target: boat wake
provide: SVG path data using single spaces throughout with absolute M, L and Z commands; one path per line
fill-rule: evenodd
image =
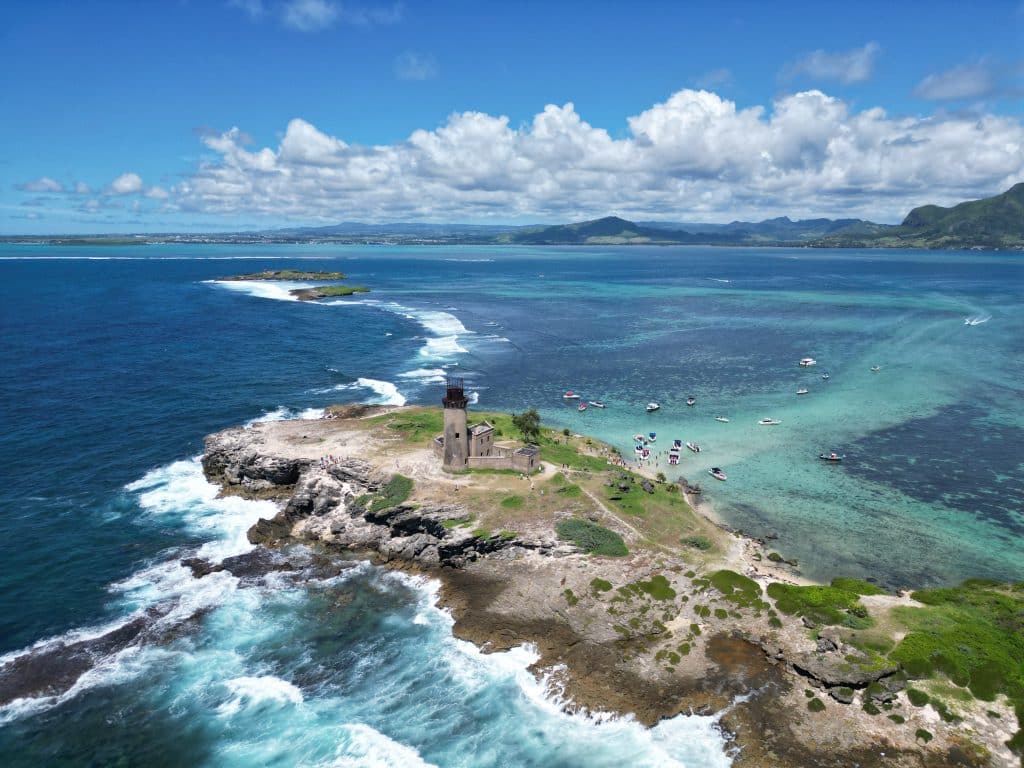
M 987 322 L 991 319 L 991 315 L 979 315 L 975 316 L 969 316 L 964 319 L 964 325 L 969 326 L 975 326 L 983 324 Z

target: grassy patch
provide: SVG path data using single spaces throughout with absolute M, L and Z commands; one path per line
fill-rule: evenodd
M 556 492 L 557 493 L 562 496 L 575 498 L 582 495 L 582 490 L 579 485 L 571 484 L 565 484 L 558 488 Z
M 713 549 L 713 542 L 707 536 L 701 535 L 692 535 L 690 536 L 686 536 L 681 539 L 681 543 L 682 545 L 702 551 L 707 551 Z
M 413 486 L 413 479 L 395 473 L 381 488 L 378 495 L 371 504 L 370 510 L 374 512 L 396 506 L 406 501 L 411 494 Z
M 902 715 L 896 714 L 890 714 L 886 717 L 892 721 L 897 724 L 903 724 L 907 721 L 905 719 Z
M 907 696 L 911 704 L 916 707 L 922 707 L 928 704 L 930 698 L 927 693 L 915 688 L 907 688 Z
M 452 530 L 458 528 L 466 527 L 471 524 L 473 518 L 467 517 L 463 518 L 453 518 L 442 521 L 442 526 L 447 530 Z
M 578 604 L 579 598 L 575 595 L 571 589 L 565 589 L 563 592 L 563 596 L 564 596 L 569 606 L 574 606 Z
M 622 538 L 616 533 L 606 528 L 586 520 L 574 518 L 561 521 L 556 525 L 556 531 L 560 539 L 572 542 L 581 549 L 590 554 L 613 556 L 624 556 L 628 554 L 628 550 Z
M 815 713 L 824 711 L 826 707 L 825 704 L 818 698 L 816 697 L 811 699 L 807 702 L 807 706 L 808 710 Z
M 524 497 L 513 495 L 503 499 L 500 503 L 503 508 L 510 509 L 519 509 L 523 507 L 525 502 Z
M 866 609 L 859 601 L 860 592 L 856 590 L 867 583 L 849 579 L 835 579 L 830 586 L 794 586 L 776 582 L 769 585 L 767 594 L 776 601 L 776 607 L 780 612 L 791 615 L 802 615 L 819 624 L 840 625 L 861 629 L 872 625 Z M 853 581 L 852 589 L 845 586 L 837 586 L 837 582 L 848 586 Z
M 750 607 L 758 610 L 770 608 L 768 604 L 761 599 L 762 590 L 759 584 L 745 576 L 730 570 L 724 569 L 711 573 L 708 578 L 710 585 L 720 592 L 726 600 L 740 607 Z
M 595 577 L 595 578 L 591 580 L 590 585 L 593 591 L 599 593 L 610 591 L 612 589 L 612 585 L 609 581 Z
M 660 574 L 653 576 L 649 581 L 636 581 L 626 587 L 637 592 L 646 594 L 656 600 L 663 601 L 675 599 L 676 593 L 666 578 Z
M 920 728 L 916 730 L 915 735 L 916 740 L 920 741 L 924 744 L 928 743 L 933 739 L 933 735 L 925 729 Z

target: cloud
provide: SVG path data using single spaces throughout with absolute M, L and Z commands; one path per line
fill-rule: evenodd
M 1024 125 L 1019 117 L 945 114 L 927 117 L 891 117 L 878 107 L 855 112 L 845 102 L 815 89 L 785 96 L 768 105 L 741 108 L 711 91 L 686 89 L 626 120 L 627 134 L 618 138 L 584 120 L 571 103 L 547 106 L 527 123 L 513 128 L 508 118 L 479 112 L 457 112 L 433 130 L 418 129 L 401 142 L 372 146 L 352 145 L 301 119 L 292 119 L 277 147 L 246 148 L 239 128 L 201 140 L 215 154 L 177 184 L 169 204 L 190 213 L 314 221 L 575 219 L 603 215 L 610 211 L 643 216 L 727 218 L 762 215 L 859 215 L 892 221 L 922 202 L 947 203 L 997 192 L 1024 178 Z
M 726 68 L 719 68 L 708 71 L 694 79 L 694 82 L 698 88 L 712 90 L 729 85 L 733 82 L 733 76 L 731 71 Z
M 283 6 L 283 21 L 285 25 L 294 29 L 305 32 L 317 31 L 330 27 L 337 21 L 340 14 L 340 10 L 338 5 L 327 0 L 292 0 Z
M 76 194 L 85 195 L 91 193 L 91 189 L 86 183 L 82 181 L 77 181 L 74 187 L 74 191 Z
M 403 80 L 421 81 L 435 78 L 438 73 L 438 66 L 433 56 L 419 54 L 407 50 L 395 58 L 394 69 L 396 77 Z
M 169 192 L 161 187 L 157 186 L 152 186 L 146 190 L 144 194 L 147 198 L 159 200 L 165 200 L 169 198 Z
M 923 99 L 939 101 L 949 101 L 979 99 L 993 95 L 998 89 L 998 78 L 991 63 L 985 60 L 970 64 L 960 65 L 944 72 L 928 75 L 915 88 L 914 95 Z
M 120 175 L 111 182 L 107 190 L 108 194 L 119 195 L 123 195 L 139 193 L 143 190 L 143 182 L 140 176 L 134 173 L 128 172 Z
M 819 49 L 786 66 L 780 75 L 787 80 L 802 77 L 822 81 L 832 81 L 848 84 L 866 81 L 871 77 L 876 59 L 881 50 L 880 44 L 872 41 L 862 47 L 847 51 L 831 52 Z
M 263 17 L 265 13 L 265 9 L 262 0 L 228 0 L 227 5 L 229 7 L 241 9 L 251 20 L 257 20 Z
M 45 192 L 56 193 L 63 192 L 64 188 L 61 183 L 47 176 L 42 176 L 38 178 L 16 186 L 17 189 L 24 192 L 41 193 Z

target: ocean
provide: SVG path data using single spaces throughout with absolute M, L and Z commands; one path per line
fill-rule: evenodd
M 711 717 L 679 716 L 648 730 L 627 718 L 563 714 L 556 691 L 526 671 L 536 656 L 529 647 L 487 656 L 451 635 L 451 618 L 435 605 L 437 585 L 361 563 L 300 585 L 280 574 L 249 581 L 222 571 L 197 581 L 178 561 L 197 552 L 216 560 L 249 550 L 244 532 L 270 505 L 216 496 L 197 463 L 205 433 L 249 421 L 314 416 L 334 402 L 438 403 L 445 375 L 463 375 L 477 409 L 538 409 L 547 423 L 600 437 L 631 455 L 634 432 L 695 441 L 704 449 L 664 472 L 701 482 L 715 515 L 750 534 L 778 536 L 773 545 L 811 577 L 862 576 L 893 586 L 935 586 L 973 577 L 1024 580 L 1024 260 L 1019 254 L 742 248 L 569 248 L 175 245 L 102 248 L 0 245 L 0 385 L 5 415 L 0 450 L 5 481 L 0 487 L 0 665 L 148 618 L 149 638 L 92 654 L 90 670 L 53 696 L 19 699 L 0 708 L 0 749 L 5 765 L 435 765 L 440 766 L 729 765 L 729 745 Z M 285 283 L 221 283 L 217 278 L 269 268 L 340 270 L 373 293 L 315 303 L 292 301 Z M 580 413 L 560 396 L 568 388 L 608 406 Z M 706 476 L 712 464 L 729 472 L 726 484 Z M 828 465 L 817 454 L 834 450 L 847 458 Z

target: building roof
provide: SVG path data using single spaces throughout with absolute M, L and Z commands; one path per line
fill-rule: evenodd
M 488 432 L 493 431 L 494 427 L 487 421 L 483 421 L 483 422 L 469 426 L 468 430 L 470 435 L 475 436 L 484 434 Z
M 536 455 L 540 453 L 539 447 L 535 445 L 524 445 L 515 450 L 515 453 L 525 455 Z

